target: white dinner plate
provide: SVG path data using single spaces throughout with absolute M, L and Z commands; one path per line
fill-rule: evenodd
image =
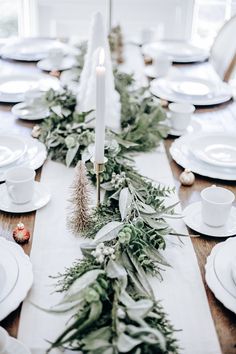
M 0 167 L 11 164 L 12 163 L 17 160 L 22 156 L 23 156 L 26 150 L 26 145 L 23 140 L 18 137 L 9 135 L 0 135 Z
M 33 197 L 31 201 L 23 204 L 17 204 L 13 202 L 12 201 L 8 193 L 7 188 L 5 183 L 0 185 L 0 210 L 11 213 L 25 213 L 34 211 L 39 209 L 45 206 L 50 201 L 51 197 L 50 193 L 48 191 L 44 186 L 44 185 L 39 182 L 35 181 L 34 184 L 34 192 Z
M 220 104 L 229 101 L 232 97 L 233 93 L 231 88 L 228 84 L 224 82 L 220 82 L 214 83 L 210 81 L 205 80 L 203 85 L 203 80 L 195 77 L 186 77 L 168 76 L 170 77 L 155 79 L 150 83 L 150 90 L 152 94 L 162 99 L 172 102 L 190 103 L 197 106 L 208 106 Z M 204 95 L 193 95 L 195 89 L 195 93 L 199 93 L 200 88 L 206 87 L 208 85 L 208 89 L 204 88 Z M 187 94 L 187 86 L 190 84 L 192 88 L 190 94 Z M 177 92 L 177 86 L 181 88 L 178 89 L 183 91 L 181 92 Z M 209 88 L 209 94 L 205 94 Z M 174 91 L 173 86 L 177 85 Z M 185 86 L 181 86 L 182 83 Z
M 66 58 L 65 56 L 59 64 L 55 64 L 48 58 L 43 59 L 38 62 L 37 65 L 39 69 L 46 71 L 50 71 L 55 70 L 62 71 L 70 69 L 74 66 L 76 62 L 74 58 L 74 57 L 67 56 Z
M 195 157 L 191 151 L 191 147 L 192 141 L 202 136 L 207 136 L 208 133 L 202 132 L 193 134 L 187 134 L 182 136 L 174 141 L 171 146 L 169 152 L 172 157 L 178 164 L 184 168 L 188 168 L 194 173 L 215 179 L 227 180 L 232 181 L 236 181 L 236 168 L 232 168 L 220 166 L 215 166 L 205 162 Z
M 183 219 L 186 225 L 188 226 L 192 229 L 202 234 L 213 237 L 228 237 L 236 235 L 236 208 L 232 206 L 231 212 L 229 218 L 227 222 L 224 226 L 218 227 L 212 227 L 204 223 L 202 219 L 201 210 L 201 202 L 196 202 L 189 205 L 184 209 L 183 213 L 184 219 Z
M 191 150 L 194 155 L 199 159 L 210 164 L 218 166 L 227 167 L 236 167 L 236 133 L 235 135 L 227 133 L 222 133 L 210 133 L 199 137 L 193 140 L 191 144 Z
M 203 49 L 195 46 L 188 42 L 184 41 L 179 41 L 162 41 L 150 43 L 143 45 L 142 49 L 142 53 L 147 56 L 154 58 L 160 53 L 164 53 L 171 57 L 171 60 L 177 63 L 197 62 L 206 60 L 209 56 L 209 53 Z
M 236 299 L 236 287 L 232 278 L 231 267 L 231 263 L 235 258 L 235 248 L 229 247 L 229 244 L 224 243 L 221 248 L 219 248 L 215 255 L 213 262 L 213 265 L 215 273 L 218 279 L 221 284 L 225 289 L 227 291 Z
M 230 294 L 228 285 L 226 286 L 228 290 L 226 290 L 225 285 L 225 281 L 223 284 L 219 279 L 219 275 L 220 273 L 220 280 L 222 276 L 222 266 L 224 271 L 228 266 L 228 262 L 232 260 L 232 250 L 235 251 L 236 245 L 236 238 L 232 238 L 216 245 L 212 250 L 210 256 L 208 256 L 206 265 L 205 266 L 206 273 L 205 274 L 206 281 L 209 287 L 212 291 L 217 299 L 227 308 L 236 314 L 236 301 L 235 297 Z M 214 262 L 217 255 L 224 247 L 226 252 L 228 256 L 225 258 L 221 259 L 222 264 L 218 270 L 217 275 L 216 273 L 215 266 Z M 227 280 L 232 284 L 232 279 L 229 279 L 230 273 L 230 269 L 228 269 L 229 273 L 227 276 Z M 235 252 L 233 256 L 235 257 Z
M 69 49 L 67 45 L 60 42 L 56 40 L 51 39 L 35 38 L 25 38 L 21 39 L 13 40 L 1 48 L 0 52 L 2 57 L 7 59 L 25 61 L 37 61 L 42 59 L 48 56 L 50 50 L 54 48 L 61 49 L 64 53 L 68 53 Z
M 3 330 L 6 334 L 7 341 L 7 345 L 6 350 L 3 350 L 5 351 L 0 353 L 7 354 L 32 354 L 32 353 L 22 342 L 17 339 L 13 337 L 8 335 L 7 331 L 5 331 L 1 326 L 1 333 Z M 43 354 L 41 353 L 45 354 L 45 351 L 44 351 L 40 353 Z
M 15 285 L 13 289 L 4 300 L 0 302 L 0 321 L 7 317 L 10 313 L 16 309 L 25 298 L 28 292 L 32 285 L 33 281 L 33 276 L 32 265 L 28 256 L 24 252 L 21 246 L 16 243 L 12 241 L 8 241 L 0 236 L 0 249 L 4 249 L 10 252 L 15 258 L 18 264 L 19 270 L 18 278 Z
M 231 263 L 231 276 L 234 282 L 236 288 L 236 257 L 234 257 L 233 261 Z
M 38 89 L 42 91 L 46 91 L 52 88 L 56 90 L 60 89 L 60 83 L 58 79 L 54 77 L 42 73 L 40 74 L 20 74 L 2 75 L 0 78 L 0 102 L 12 103 L 19 102 L 23 101 L 25 92 L 31 89 Z
M 35 170 L 42 166 L 47 157 L 47 153 L 45 145 L 38 140 L 30 137 L 24 137 L 24 141 L 26 145 L 26 151 L 24 155 L 13 163 L 6 166 L 0 167 L 0 182 L 6 181 L 5 180 L 5 175 L 8 170 L 13 167 L 21 167 L 19 166 L 29 167 L 35 169 Z
M 0 302 L 2 302 L 10 293 L 13 289 L 17 281 L 18 277 L 19 269 L 18 264 L 14 256 L 10 251 L 5 249 L 6 248 L 1 248 L 0 251 L 0 271 L 3 276 L 0 277 Z
M 39 120 L 47 118 L 50 114 L 49 108 L 41 106 L 37 108 L 28 107 L 24 101 L 13 106 L 11 112 L 17 117 L 21 119 L 34 121 L 35 120 Z

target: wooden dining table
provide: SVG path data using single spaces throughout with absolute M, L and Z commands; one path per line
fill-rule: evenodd
M 236 354 L 236 315 L 224 307 L 215 297 L 205 282 L 205 268 L 206 260 L 212 249 L 216 244 L 225 240 L 224 238 L 218 238 L 203 236 L 191 238 L 197 258 L 209 304 L 210 309 L 223 354 Z M 201 190 L 216 182 L 212 179 L 196 175 L 195 183 L 189 187 L 182 186 L 179 181 L 179 175 L 184 170 L 173 161 L 169 153 L 169 149 L 174 139 L 169 136 L 164 142 L 165 147 L 173 175 L 176 187 L 181 204 L 183 208 L 195 201 L 200 200 L 200 194 Z M 35 212 L 20 214 L 22 215 L 0 212 L 0 236 L 10 238 L 13 230 L 19 221 L 23 222 L 32 235 L 30 241 L 27 245 L 22 246 L 26 254 L 30 255 L 31 248 L 34 234 L 34 228 Z M 20 120 L 13 116 L 11 112 L 12 105 L 0 103 L 0 133 L 8 131 L 20 134 L 22 137 L 30 135 L 35 122 Z M 34 63 L 19 62 L 2 60 L 0 62 L 0 69 L 1 73 L 5 73 L 24 72 L 32 73 L 39 72 L 39 70 Z M 225 114 L 233 114 L 234 111 L 236 120 L 236 105 L 232 100 L 226 104 L 204 109 L 197 110 L 197 113 L 209 114 L 212 119 L 222 111 L 222 120 Z M 21 310 L 21 306 L 3 320 L 0 325 L 7 329 L 10 335 L 16 337 L 18 328 Z M 236 194 L 236 182 L 230 182 L 217 180 L 217 185 L 228 188 Z M 40 181 L 41 167 L 37 172 L 36 179 Z M 186 65 L 184 70 L 188 71 L 192 70 L 192 65 Z M 189 230 L 190 234 L 194 234 L 194 230 Z

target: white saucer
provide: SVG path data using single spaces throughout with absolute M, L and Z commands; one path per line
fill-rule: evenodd
M 226 268 L 228 267 L 227 262 L 229 265 L 232 258 L 232 254 L 231 250 L 235 250 L 236 244 L 236 238 L 232 238 L 216 245 L 212 250 L 210 256 L 208 256 L 206 265 L 205 266 L 206 271 L 205 276 L 206 281 L 209 287 L 212 291 L 217 299 L 227 308 L 236 314 L 236 302 L 235 297 L 229 292 L 228 281 L 231 287 L 233 286 L 233 282 L 230 278 L 230 270 L 228 269 L 226 273 L 229 272 L 227 275 L 227 283 L 222 284 L 222 277 L 224 272 L 218 268 L 218 274 L 216 274 L 215 267 L 215 263 L 216 257 L 220 256 L 222 249 L 228 250 L 226 259 L 222 253 L 221 262 L 224 269 L 226 263 Z M 218 278 L 220 273 L 220 279 Z M 229 254 L 229 259 L 227 258 Z M 219 251 L 219 256 L 218 254 Z
M 217 237 L 228 237 L 236 235 L 236 208 L 232 206 L 232 208 L 229 218 L 227 222 L 224 226 L 218 227 L 212 227 L 207 225 L 202 221 L 201 210 L 201 202 L 195 202 L 186 207 L 183 212 L 184 219 L 183 219 L 186 225 L 190 227 L 192 229 L 200 233 L 208 236 Z
M 75 65 L 75 60 L 73 57 L 67 56 L 66 58 L 65 56 L 59 64 L 55 64 L 48 58 L 41 60 L 37 63 L 37 67 L 42 70 L 45 71 L 50 71 L 55 70 L 62 71 L 70 69 Z
M 46 107 L 40 107 L 36 109 L 35 110 L 29 107 L 23 102 L 21 103 L 19 103 L 13 106 L 11 112 L 17 117 L 21 119 L 28 120 L 39 120 L 47 118 L 50 114 L 49 109 Z
M 16 204 L 12 202 L 7 191 L 6 185 L 5 183 L 0 186 L 0 210 L 11 213 L 25 213 L 34 211 L 39 209 L 46 205 L 50 200 L 51 196 L 50 194 L 40 182 L 35 181 L 34 194 L 33 198 L 30 202 L 23 204 Z
M 12 253 L 16 260 L 18 264 L 19 268 L 19 275 L 16 284 L 12 290 L 4 300 L 0 302 L 0 321 L 7 317 L 10 313 L 16 309 L 25 298 L 28 292 L 32 285 L 33 281 L 33 276 L 32 265 L 28 256 L 24 252 L 21 246 L 14 242 L 7 240 L 0 236 L 0 248 L 8 251 Z M 16 351 L 12 351 L 9 353 L 19 353 Z
M 194 132 L 199 131 L 201 129 L 201 125 L 198 123 L 194 121 L 192 122 L 191 122 L 189 126 L 185 129 L 180 131 L 181 130 L 177 130 L 171 127 L 170 128 L 169 135 L 170 135 L 174 136 L 179 137 L 185 134 L 190 134 Z

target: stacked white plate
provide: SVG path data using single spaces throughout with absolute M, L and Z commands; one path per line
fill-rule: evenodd
M 50 71 L 55 70 L 62 71 L 70 69 L 76 64 L 75 58 L 71 56 L 65 56 L 60 62 L 55 64 L 50 58 L 46 58 L 41 60 L 37 63 L 37 67 L 42 70 L 46 71 Z
M 217 82 L 213 82 L 209 80 L 206 80 L 195 77 L 173 76 L 168 77 L 156 79 L 151 82 L 150 89 L 151 93 L 156 96 L 162 99 L 173 102 L 187 102 L 193 104 L 197 106 L 207 106 L 219 104 L 229 101 L 232 97 L 233 93 L 231 87 L 227 83 L 219 81 Z
M 22 39 L 18 39 L 11 42 L 1 48 L 0 53 L 3 58 L 14 60 L 27 61 L 38 61 L 47 57 L 51 49 L 57 48 L 62 50 L 66 54 L 72 49 L 67 45 L 56 40 L 51 39 L 35 38 L 24 38 Z
M 188 134 L 181 137 L 172 144 L 170 148 L 170 153 L 173 159 L 182 167 L 191 169 L 193 172 L 203 176 L 210 177 L 216 179 L 236 181 L 236 134 L 224 133 L 219 132 L 213 133 L 200 132 L 195 134 Z
M 180 63 L 199 62 L 208 59 L 209 53 L 205 50 L 201 48 L 195 46 L 188 42 L 184 41 L 173 41 L 162 41 L 150 43 L 143 45 L 142 50 L 143 54 L 149 57 L 154 58 L 161 53 L 165 54 L 169 56 L 173 62 Z
M 38 89 L 42 91 L 46 91 L 52 88 L 56 90 L 60 89 L 60 83 L 58 79 L 54 77 L 44 74 L 20 74 L 2 75 L 0 79 L 0 102 L 13 103 L 19 102 L 23 101 L 25 92 L 31 89 Z
M 9 314 L 16 309 L 25 298 L 28 292 L 32 285 L 33 281 L 33 277 L 32 266 L 28 256 L 26 255 L 21 247 L 15 243 L 7 240 L 0 236 L 0 285 L 1 283 L 0 292 L 0 321 L 2 320 Z
M 25 137 L 23 138 L 17 135 L 9 134 L 2 134 L 0 137 L 0 182 L 5 181 L 5 174 L 10 168 L 14 167 L 25 166 L 30 167 L 36 170 L 37 168 L 41 167 L 45 160 L 47 155 L 46 149 L 45 145 L 36 139 L 29 137 Z
M 236 250 L 236 238 L 232 238 L 222 243 L 217 244 L 213 249 L 210 255 L 207 259 L 207 262 L 205 267 L 206 273 L 206 281 L 208 285 L 215 295 L 218 300 L 223 303 L 224 306 L 229 309 L 236 314 L 236 256 L 235 258 Z

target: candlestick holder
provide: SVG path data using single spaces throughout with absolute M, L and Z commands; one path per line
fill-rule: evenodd
M 101 202 L 101 174 L 103 173 L 105 164 L 107 160 L 108 159 L 104 158 L 104 163 L 101 163 L 93 162 L 94 164 L 94 170 L 96 175 L 96 179 L 97 197 L 97 207 L 100 206 Z

